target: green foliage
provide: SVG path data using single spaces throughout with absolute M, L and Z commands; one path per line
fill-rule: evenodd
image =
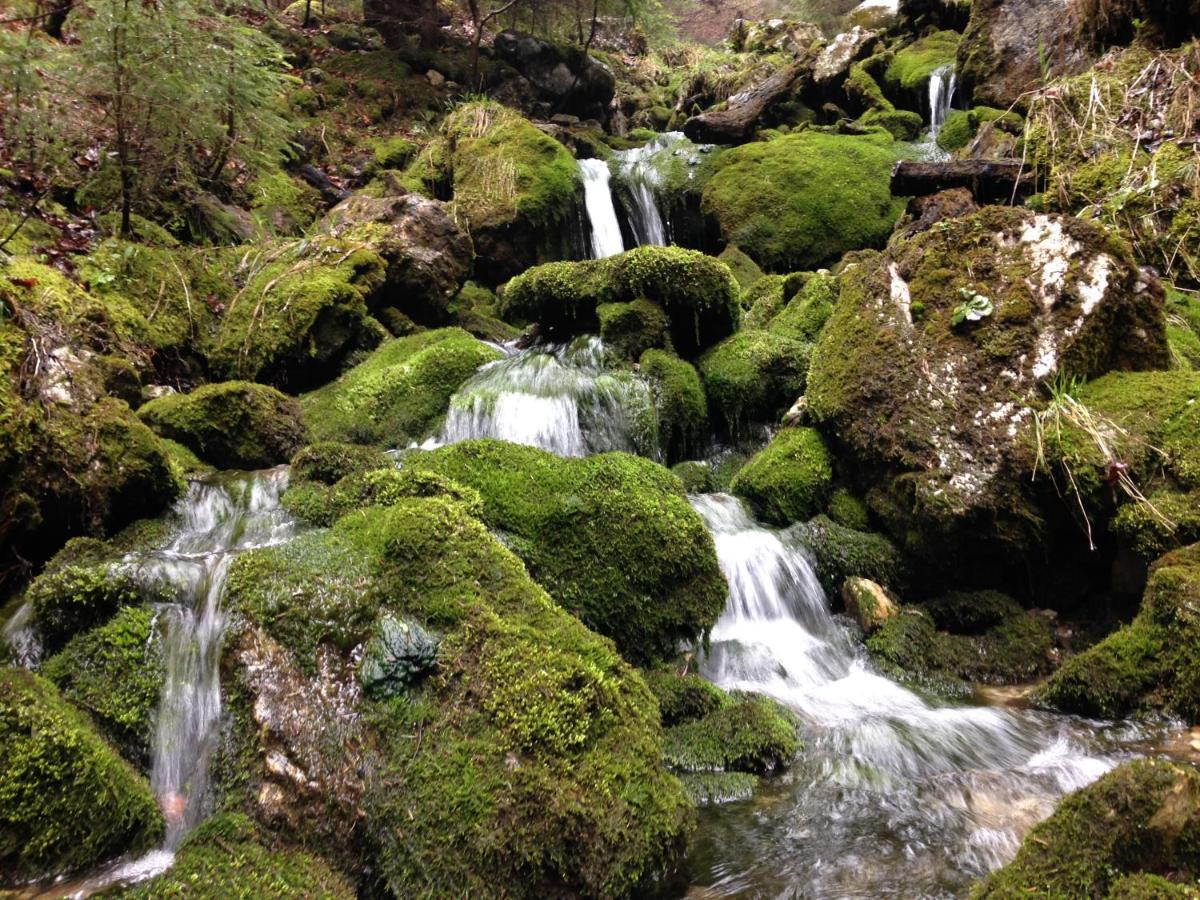
M 774 140 L 743 145 L 723 153 L 715 163 L 716 171 L 703 192 L 703 212 L 715 217 L 725 240 L 738 246 L 766 270 L 780 272 L 811 269 L 853 250 L 881 245 L 891 232 L 904 203 L 890 195 L 890 174 L 898 153 L 888 136 L 845 136 L 808 131 Z
M 93 732 L 85 716 L 64 702 L 50 683 L 24 669 L 0 668 L 0 862 L 8 875 L 24 880 L 70 872 L 100 863 L 122 853 L 139 853 L 156 845 L 163 835 L 163 822 L 150 787 Z
M 668 729 L 664 758 L 669 766 L 685 772 L 736 771 L 759 774 L 786 768 L 800 749 L 796 717 L 780 704 L 764 696 L 748 694 L 733 694 L 728 701 L 698 720 L 680 722 Z
M 563 459 L 534 448 L 483 439 L 407 456 L 404 466 L 439 474 L 478 491 L 483 499 L 482 521 L 512 535 L 512 548 L 525 561 L 533 578 L 592 629 L 611 638 L 630 661 L 643 662 L 670 657 L 681 641 L 696 641 L 712 626 L 723 607 L 726 591 L 708 530 L 685 499 L 680 482 L 666 470 L 647 460 L 618 452 L 580 459 Z
M 306 434 L 299 402 L 271 387 L 245 382 L 225 382 L 205 385 L 187 394 L 172 394 L 150 401 L 138 410 L 139 417 L 160 435 L 181 442 L 205 460 L 219 468 L 259 469 L 285 462 L 305 443 Z
M 152 734 L 152 715 L 160 699 L 165 673 L 162 645 L 157 626 L 158 613 L 150 606 L 130 606 L 121 610 L 106 623 L 77 635 L 43 665 L 42 675 L 57 686 L 67 700 L 90 715 L 102 733 L 129 759 L 144 767 L 149 763 Z
M 804 393 L 811 344 L 773 331 L 743 330 L 726 339 L 710 350 L 699 360 L 698 368 L 712 412 L 728 434 L 738 436 L 750 424 L 772 422 Z
M 417 624 L 386 615 L 378 624 L 376 634 L 367 645 L 359 671 L 359 680 L 368 696 L 377 698 L 393 696 L 418 683 L 436 668 L 441 639 Z
M 830 490 L 832 479 L 832 458 L 819 432 L 810 428 L 787 428 L 778 432 L 767 446 L 747 462 L 734 478 L 730 488 L 733 493 L 749 500 L 759 516 L 771 523 L 783 525 L 810 518 L 820 511 Z
M 531 269 L 510 281 L 504 293 L 502 312 L 504 316 L 542 323 L 544 328 L 569 334 L 594 333 L 600 326 L 598 309 L 601 305 L 645 299 L 657 304 L 669 317 L 671 344 L 683 358 L 692 358 L 701 350 L 733 331 L 737 325 L 739 288 L 728 268 L 722 263 L 699 252 L 676 247 L 643 247 L 601 260 L 550 263 Z
M 390 341 L 338 380 L 300 398 L 313 435 L 320 440 L 335 440 L 400 447 L 411 441 L 422 439 L 435 429 L 448 408 L 451 396 L 479 367 L 500 357 L 500 352 L 484 344 L 457 327 L 419 333 Z
M 671 463 L 697 454 L 703 450 L 709 436 L 707 402 L 700 377 L 692 365 L 665 351 L 652 349 L 644 352 L 640 360 L 640 373 L 650 381 L 653 388 L 658 425 L 659 446 L 666 462 Z
M 972 287 L 960 287 L 959 294 L 963 299 L 952 311 L 949 320 L 952 327 L 957 327 L 965 323 L 979 321 L 993 313 L 994 307 L 990 299 Z
M 283 846 L 260 829 L 250 817 L 241 813 L 222 812 L 206 820 L 189 835 L 180 848 L 171 866 L 165 873 L 122 892 L 121 896 L 130 900 L 183 897 L 211 900 L 222 898 L 271 898 L 275 900 L 300 896 L 322 900 L 350 900 L 357 895 L 351 884 L 320 858 L 299 849 Z
M 1096 897 L 1173 897 L 1174 890 L 1148 890 L 1154 883 L 1165 884 L 1164 879 L 1149 879 L 1136 888 L 1125 875 L 1140 873 L 1170 873 L 1183 883 L 1194 882 L 1200 872 L 1200 779 L 1194 767 L 1177 765 L 1164 760 L 1146 759 L 1124 764 L 1087 787 L 1065 798 L 1050 818 L 1032 829 L 1012 863 L 988 876 L 970 895 L 976 900 L 1034 895 L 1057 898 Z

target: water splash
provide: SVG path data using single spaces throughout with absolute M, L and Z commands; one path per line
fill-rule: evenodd
M 585 206 L 590 228 L 590 245 L 592 258 L 600 259 L 621 253 L 625 249 L 611 190 L 611 175 L 607 162 L 595 159 L 579 160 L 585 194 Z
M 930 139 L 935 141 L 950 114 L 957 83 L 955 68 L 953 64 L 946 64 L 935 70 L 930 76 L 928 85 L 930 113 Z
M 604 367 L 604 347 L 598 337 L 579 338 L 569 345 L 531 348 L 484 366 L 454 395 L 440 436 L 422 446 L 429 448 L 475 438 L 493 438 L 542 448 L 561 456 L 576 457 L 614 450 L 652 454 L 654 442 L 653 405 L 648 385 L 634 374 L 609 370 Z
M 934 704 L 874 672 L 862 648 L 832 614 L 806 552 L 781 533 L 753 522 L 739 501 L 727 495 L 707 495 L 691 500 L 711 529 L 730 594 L 701 665 L 701 674 L 725 688 L 757 691 L 775 697 L 801 714 L 806 748 L 787 779 L 768 788 L 749 814 L 732 807 L 707 811 L 694 859 L 697 879 L 719 896 L 747 892 L 768 896 L 804 885 L 804 897 L 947 896 L 962 894 L 969 882 L 1011 859 L 1025 831 L 1052 811 L 1057 798 L 1096 779 L 1126 755 L 1118 735 L 1107 738 L 1101 724 L 1028 711 Z

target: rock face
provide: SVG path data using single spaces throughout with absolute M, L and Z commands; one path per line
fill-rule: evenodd
M 867 258 L 843 274 L 840 300 L 813 353 L 807 395 L 813 416 L 841 440 L 862 472 L 875 486 L 867 499 L 890 531 L 912 552 L 945 567 L 949 551 L 966 572 L 973 552 L 996 562 L 995 540 L 1027 551 L 1042 534 L 1039 514 L 1026 489 L 1033 466 L 1032 411 L 1045 385 L 1058 376 L 1094 377 L 1112 369 L 1161 368 L 1167 361 L 1161 288 L 1141 276 L 1123 245 L 1096 226 L 1079 220 L 991 206 L 974 215 L 946 220 L 923 234 L 895 240 L 886 253 Z
M 973 0 L 968 29 L 959 48 L 957 68 L 966 93 L 976 103 L 1006 108 L 1018 100 L 1022 94 L 1041 86 L 1045 78 L 1081 72 L 1090 62 L 1090 55 L 1081 37 L 1081 25 L 1077 12 L 1081 5 L 1068 0 Z
M 606 65 L 574 48 L 560 48 L 551 43 L 520 32 L 508 30 L 498 34 L 493 45 L 496 56 L 513 66 L 535 88 L 538 95 L 555 113 L 569 113 L 602 121 L 607 118 L 607 111 L 615 92 L 615 78 Z
M 380 197 L 352 196 L 331 210 L 319 227 L 332 235 L 369 244 L 383 259 L 386 265 L 386 283 L 371 299 L 372 308 L 394 307 L 420 325 L 444 324 L 448 320 L 447 305 L 471 274 L 473 260 L 470 238 L 454 221 L 443 202 L 407 192 L 400 196 Z
M 783 52 L 799 56 L 815 44 L 824 42 L 820 28 L 813 23 L 775 18 L 763 21 L 750 22 L 740 19 L 734 22 L 730 30 L 730 41 L 736 51 L 765 54 Z

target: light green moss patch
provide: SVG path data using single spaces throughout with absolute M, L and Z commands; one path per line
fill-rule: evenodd
M 830 490 L 833 475 L 831 456 L 820 434 L 812 428 L 788 428 L 780 431 L 765 448 L 753 457 L 734 477 L 731 487 L 733 493 L 750 501 L 758 515 L 770 523 L 783 525 L 810 518 L 820 511 Z

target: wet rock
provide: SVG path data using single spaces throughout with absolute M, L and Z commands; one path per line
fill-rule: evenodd
M 841 594 L 848 615 L 856 621 L 866 634 L 870 634 L 879 628 L 885 620 L 900 613 L 900 608 L 889 596 L 882 586 L 867 579 L 851 576 L 843 582 Z
M 979 208 L 969 190 L 965 188 L 953 188 L 928 195 L 914 197 L 909 201 L 906 213 L 910 221 L 904 228 L 904 235 L 910 236 L 926 231 L 944 219 L 970 215 L 977 212 Z
M 541 99 L 555 111 L 573 113 L 583 118 L 604 119 L 615 91 L 615 78 L 607 66 L 573 47 L 562 47 L 518 31 L 505 31 L 496 36 L 493 46 L 497 57 L 511 65 L 537 89 Z
M 831 489 L 832 477 L 832 460 L 827 447 L 819 432 L 811 428 L 788 428 L 782 430 L 734 476 L 730 489 L 735 494 L 747 499 L 761 518 L 775 524 L 784 525 L 809 518 L 820 511 Z

